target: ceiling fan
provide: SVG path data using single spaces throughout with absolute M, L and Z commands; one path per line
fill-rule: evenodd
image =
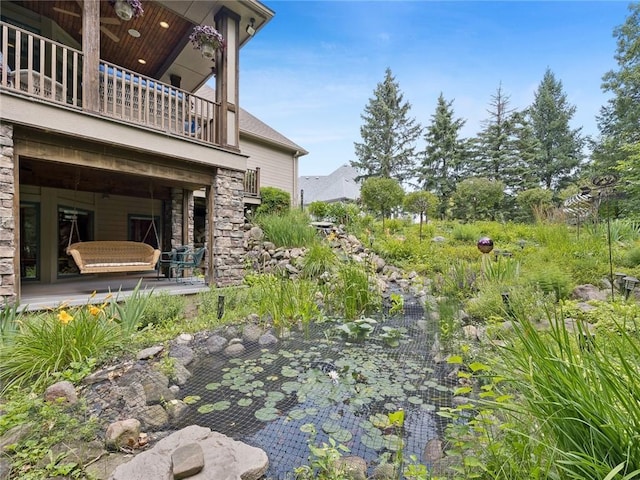
M 110 30 L 108 29 L 106 25 L 120 25 L 121 21 L 117 18 L 113 17 L 100 17 L 100 30 L 109 38 L 113 41 L 117 43 L 120 41 L 119 37 Z M 53 9 L 55 11 L 62 14 L 67 15 L 78 18 L 82 18 L 81 12 L 79 13 L 54 6 Z M 79 32 L 80 34 L 82 30 L 80 28 Z

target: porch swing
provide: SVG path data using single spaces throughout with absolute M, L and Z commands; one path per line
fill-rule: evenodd
M 141 242 L 131 241 L 81 241 L 77 221 L 77 207 L 73 212 L 69 242 L 66 250 L 67 254 L 72 256 L 81 274 L 136 272 L 155 270 L 161 251 L 153 247 L 145 242 L 152 229 L 155 234 L 156 246 L 160 244 L 153 211 L 153 190 L 151 186 L 151 222 Z M 77 242 L 72 243 L 75 230 Z

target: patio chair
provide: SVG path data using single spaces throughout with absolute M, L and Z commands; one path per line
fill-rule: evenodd
M 158 262 L 157 279 L 159 280 L 161 271 L 166 270 L 166 274 L 167 278 L 170 278 L 177 263 L 183 261 L 186 253 L 190 251 L 190 246 L 180 246 L 175 248 L 170 251 L 165 252 L 161 252 L 160 258 Z
M 183 279 L 185 270 L 194 270 L 200 267 L 206 252 L 206 248 L 203 247 L 188 251 L 182 256 L 182 260 L 177 261 L 172 264 L 172 268 L 174 268 L 176 273 L 176 280 L 178 283 L 182 277 Z

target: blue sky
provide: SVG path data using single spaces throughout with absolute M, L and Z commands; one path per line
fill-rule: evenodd
M 315 1 L 311 0 L 274 1 L 264 0 L 264 4 L 276 12 L 275 17 L 241 51 L 240 100 L 242 107 L 311 153 L 300 158 L 300 175 L 325 175 L 354 159 L 354 142 L 360 142 L 361 116 L 378 83 L 383 81 L 386 67 L 390 68 L 406 101 L 411 104 L 410 116 L 423 125 L 429 124 L 440 92 L 452 103 L 455 116 L 467 120 L 461 136 L 473 137 L 480 129 L 491 100 L 500 83 L 513 108 L 522 109 L 530 104 L 547 67 L 561 81 L 569 102 L 577 108 L 571 127 L 582 127 L 585 134 L 597 134 L 595 117 L 607 98 L 600 88 L 603 73 L 617 67 L 614 58 L 616 45 L 612 30 L 624 22 L 629 13 L 627 1 L 401 1 Z

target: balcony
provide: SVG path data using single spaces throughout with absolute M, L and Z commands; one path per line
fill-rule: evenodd
M 83 57 L 82 52 L 0 21 L 0 51 L 5 52 L 0 63 L 0 87 L 3 92 L 10 92 L 41 101 L 106 117 L 138 127 L 160 131 L 168 135 L 220 147 L 216 125 L 219 114 L 219 104 L 192 94 L 186 91 L 104 61 L 100 61 L 99 73 L 85 82 L 83 76 Z M 83 104 L 83 91 L 86 87 L 99 90 L 99 111 L 90 112 Z
M 105 61 L 101 60 L 95 78 L 83 81 L 83 52 L 0 21 L 0 51 L 4 53 L 0 61 L 0 91 L 21 96 L 31 100 L 106 118 L 138 128 L 161 132 L 168 136 L 221 148 L 217 121 L 221 117 L 219 104 L 186 91 Z M 246 171 L 244 183 L 245 197 L 254 201 L 259 201 L 259 169 Z M 99 105 L 97 110 L 90 111 L 83 103 L 83 90 L 87 88 L 95 88 L 98 92 Z

